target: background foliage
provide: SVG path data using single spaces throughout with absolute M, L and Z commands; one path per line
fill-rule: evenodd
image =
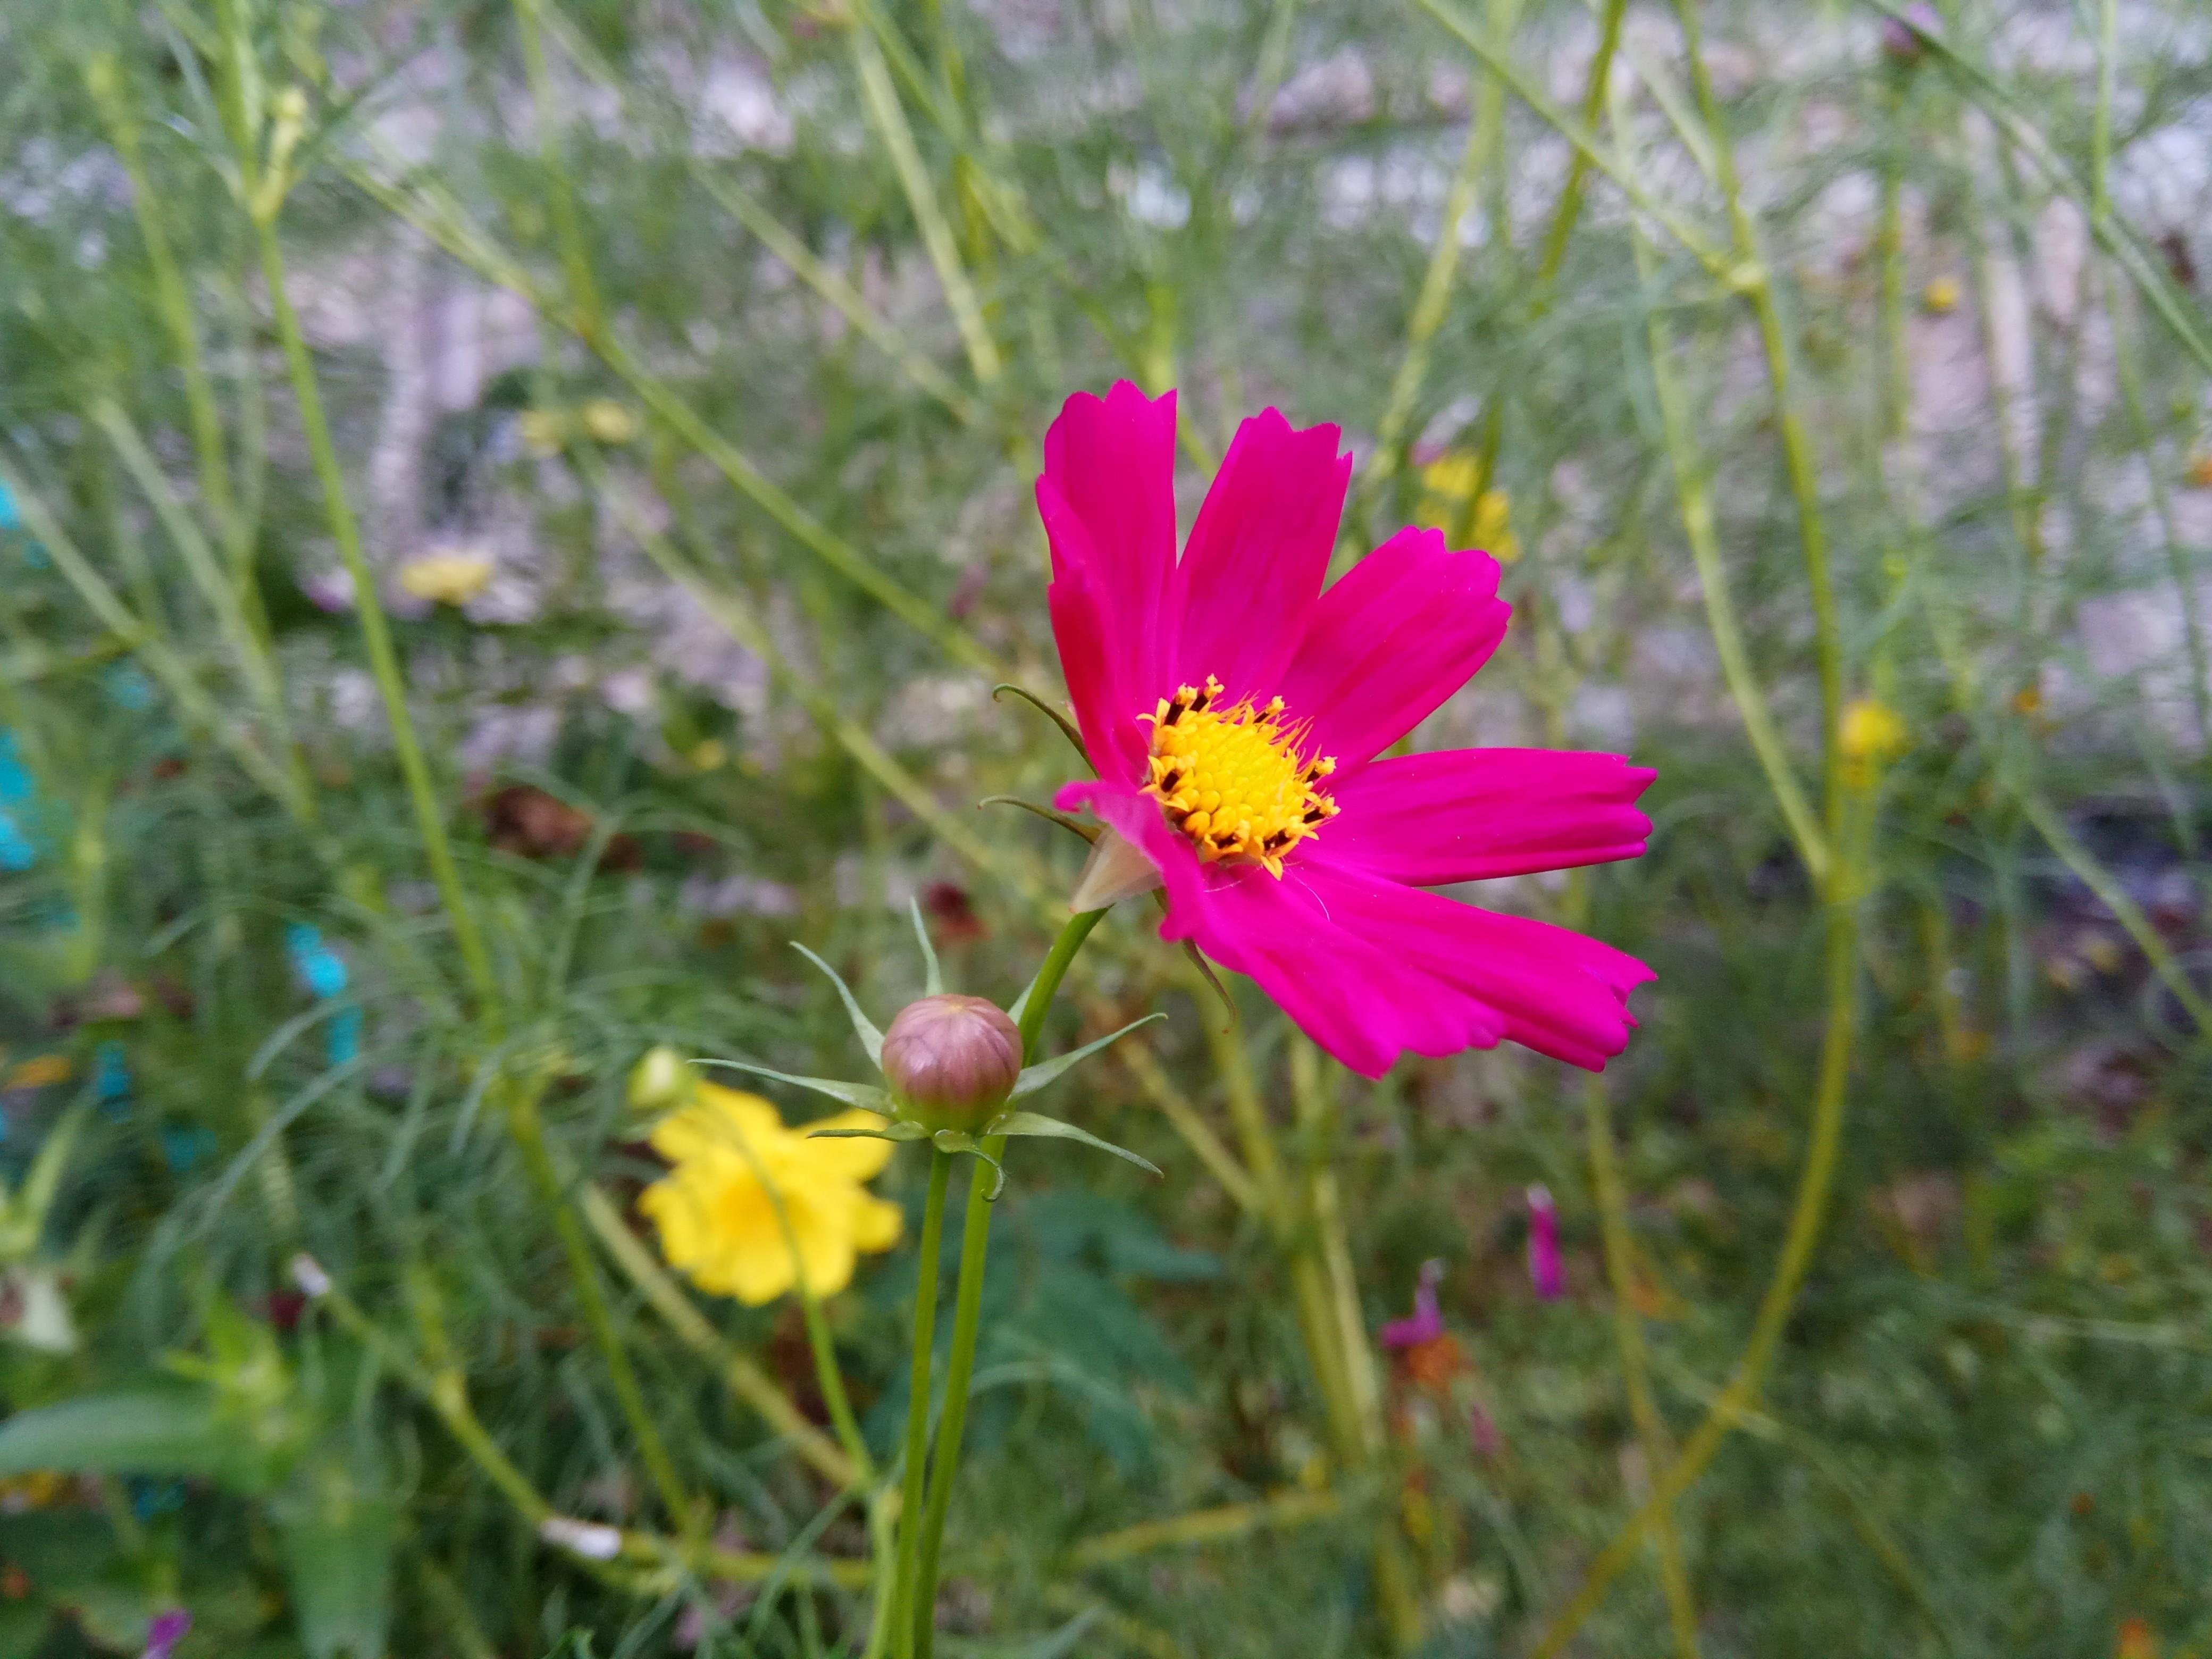
M 1478 901 L 1588 922 L 1659 971 L 1603 1091 L 1517 1053 L 1306 1079 L 1279 1018 L 1248 998 L 1241 1030 L 1285 1147 L 1336 1207 L 1358 1325 L 1379 1328 L 1436 1258 L 1455 1352 L 1384 1375 L 1370 1465 L 1333 1455 L 1282 1251 L 1193 1145 L 1226 1136 L 1220 1012 L 1128 905 L 1079 964 L 1060 1041 L 1165 1006 L 1144 1054 L 1089 1070 L 1058 1108 L 1162 1164 L 1165 1182 L 1052 1147 L 1020 1158 L 1006 1200 L 943 1616 L 957 1652 L 1349 1655 L 1382 1642 L 1369 1541 L 1380 1523 L 1410 1551 L 1431 1653 L 1524 1651 L 1735 1374 L 1819 1144 L 1821 1052 L 1844 1054 L 1839 1163 L 1765 1388 L 1671 1513 L 1702 1651 L 2063 1655 L 2212 1650 L 2204 902 L 2207 703 L 2200 564 L 2212 525 L 2202 303 L 2212 39 L 2185 4 L 1957 3 L 1932 44 L 1863 7 L 1804 4 L 1626 9 L 1609 82 L 1583 103 L 1600 18 L 1575 5 L 738 3 L 11 2 L 0 16 L 0 1046 L 3 1397 L 38 1432 L 0 1431 L 0 1651 L 136 1650 L 155 1611 L 188 1605 L 198 1654 L 850 1654 L 865 1635 L 865 1528 L 732 1369 L 823 1420 L 796 1309 L 665 1310 L 570 1202 L 588 1177 L 616 1212 L 653 1170 L 623 1079 L 651 1042 L 851 1075 L 842 1014 L 786 941 L 819 949 L 885 1014 L 921 985 L 902 911 L 919 898 L 957 987 L 1007 999 L 1031 970 L 1082 849 L 988 796 L 1046 797 L 1070 764 L 1057 733 L 994 683 L 1058 696 L 1028 483 L 1059 399 L 1124 375 L 1183 397 L 1185 523 L 1237 419 L 1263 404 L 1343 425 L 1360 465 L 1345 556 L 1416 515 L 1468 526 L 1480 468 L 1510 496 L 1514 630 L 1421 740 L 1616 747 L 1659 768 L 1650 855 L 1589 881 L 1486 883 Z M 902 1414 L 909 1246 L 829 1310 L 871 1444 L 888 1452 Z M 638 1404 L 704 1514 L 683 1551 L 589 1560 L 488 1470 L 487 1445 L 552 1512 L 675 1538 L 640 1450 Z M 1678 1651 L 1653 1554 L 1638 1547 L 1577 1651 Z M 1539 1302 L 1520 1266 L 1529 1182 L 1560 1202 L 1569 1295 Z M 1626 1230 L 1608 1282 L 1585 1116 L 1609 1109 Z M 324 459 L 357 512 L 399 679 L 377 664 Z M 489 583 L 455 605 L 407 591 L 428 555 L 491 558 Z M 1898 752 L 1851 752 L 1841 696 L 1901 716 Z M 380 693 L 403 683 L 428 770 L 410 781 Z M 339 1289 L 310 1309 L 285 1263 L 305 1249 Z M 1120 1529 L 1219 1510 L 1221 1537 Z M 914 1209 L 918 1164 L 878 1183 Z

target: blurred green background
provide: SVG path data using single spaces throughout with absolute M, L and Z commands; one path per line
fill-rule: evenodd
M 1323 1066 L 1246 987 L 1236 1029 L 1134 902 L 1100 930 L 1054 1018 L 1063 1047 L 1160 1007 L 1170 1017 L 1066 1086 L 1056 1109 L 1154 1159 L 1166 1180 L 1056 1147 L 1024 1153 L 1000 1208 L 981 1367 L 939 1616 L 957 1655 L 1297 1655 L 1686 1654 L 2172 1656 L 2212 1652 L 2212 1182 L 2208 1182 L 2207 599 L 2212 31 L 2182 0 L 1952 0 L 1906 25 L 1875 6 L 1299 0 L 0 0 L 0 1656 L 140 1652 L 163 1608 L 191 1611 L 178 1655 L 859 1655 L 868 1641 L 867 1528 L 797 1431 L 826 1420 L 796 1306 L 744 1310 L 658 1279 L 627 1205 L 656 1169 L 624 1080 L 651 1044 L 848 1077 L 864 1062 L 799 939 L 839 966 L 882 1019 L 922 985 L 905 911 L 918 902 L 956 988 L 1007 1000 L 1033 969 L 1084 849 L 994 795 L 1044 801 L 1073 763 L 1050 723 L 994 684 L 1060 699 L 1030 485 L 1060 399 L 1123 377 L 1182 393 L 1183 524 L 1243 415 L 1340 422 L 1358 460 L 1342 557 L 1419 519 L 1506 557 L 1507 644 L 1419 741 L 1608 748 L 1659 769 L 1648 856 L 1593 876 L 1478 884 L 1474 901 L 1582 924 L 1654 965 L 1637 1037 L 1600 1087 L 1518 1051 L 1406 1064 L 1372 1086 Z M 890 1451 L 904 1411 L 914 1231 L 826 1307 L 870 1445 Z M 1555 1619 L 1703 1423 L 1711 1454 L 1593 1607 Z M 1293 1291 L 1321 1249 L 1360 1416 L 1342 1433 Z M 1229 1109 L 1240 1088 L 1273 1125 L 1296 1202 L 1270 1220 Z M 1370 1341 L 1434 1260 L 1449 1342 L 1395 1354 Z M 1531 1182 L 1559 1205 L 1567 1294 L 1540 1299 L 1523 1267 Z M 664 1439 L 693 1510 L 672 1516 L 641 1455 L 641 1421 Z M 517 1494 L 634 1540 L 599 1560 Z M 918 1215 L 921 1163 L 903 1152 L 874 1186 Z M 287 1261 L 305 1250 L 341 1293 L 309 1304 Z

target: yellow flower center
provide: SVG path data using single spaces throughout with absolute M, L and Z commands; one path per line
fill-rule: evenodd
M 1208 862 L 1233 858 L 1257 862 L 1279 879 L 1283 857 L 1338 811 L 1332 799 L 1316 786 L 1336 768 L 1333 757 L 1305 758 L 1306 725 L 1285 721 L 1280 696 L 1257 706 L 1249 697 L 1224 707 L 1222 683 L 1210 675 L 1202 689 L 1184 685 L 1144 718 L 1154 726 L 1146 792 L 1155 798 Z

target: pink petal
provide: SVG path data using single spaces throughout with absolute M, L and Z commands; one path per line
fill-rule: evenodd
M 1271 696 L 1297 647 L 1327 573 L 1350 475 L 1351 457 L 1339 454 L 1340 430 L 1330 424 L 1295 431 L 1278 410 L 1272 407 L 1241 424 L 1199 514 L 1176 574 L 1182 640 L 1171 662 L 1176 684 L 1203 684 L 1208 674 L 1218 676 L 1233 696 Z
M 1120 381 L 1103 399 L 1082 392 L 1070 398 L 1047 434 L 1037 500 L 1052 547 L 1055 579 L 1078 568 L 1090 585 L 1101 630 L 1100 645 L 1115 683 L 1148 708 L 1159 694 L 1172 653 L 1176 524 L 1174 493 L 1175 393 L 1152 401 L 1130 382 Z
M 1353 1070 L 1379 1077 L 1404 1050 L 1439 1056 L 1509 1040 L 1594 1071 L 1623 1048 L 1634 1021 L 1626 1008 L 1629 990 L 1652 976 L 1644 964 L 1595 940 L 1531 919 L 1492 913 L 1307 855 L 1293 862 L 1280 883 L 1247 869 L 1237 881 L 1204 890 L 1195 937 L 1208 954 L 1255 979 L 1315 1040 Z
M 1382 759 L 1340 775 L 1329 785 L 1340 812 L 1326 825 L 1320 842 L 1326 860 L 1418 887 L 1589 865 L 1641 855 L 1651 826 L 1634 803 L 1656 774 L 1610 754 L 1527 749 L 1490 749 L 1434 751 Z
M 1281 688 L 1292 717 L 1313 720 L 1315 748 L 1347 767 L 1369 759 L 1419 725 L 1483 665 L 1503 635 L 1510 609 L 1496 598 L 1499 567 L 1486 553 L 1450 553 L 1440 532 L 1407 527 L 1359 562 L 1322 595 Z
M 1069 560 L 1047 589 L 1051 620 L 1071 702 L 1093 767 L 1103 776 L 1126 780 L 1140 776 L 1149 744 L 1149 728 L 1134 717 L 1139 709 L 1134 694 L 1125 690 L 1108 648 L 1108 626 L 1085 562 Z M 1076 525 L 1064 531 L 1069 541 L 1087 541 L 1087 533 Z

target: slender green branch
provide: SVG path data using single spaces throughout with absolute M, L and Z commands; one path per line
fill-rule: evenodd
M 849 30 L 849 40 L 866 111 L 890 154 L 978 382 L 988 387 L 1002 376 L 1003 363 L 960 257 L 953 234 L 921 155 L 874 33 L 863 26 Z
M 1585 1121 L 1593 1188 L 1597 1202 L 1616 1340 L 1631 1412 L 1647 1468 L 1659 1470 L 1668 1462 L 1668 1441 L 1650 1384 L 1648 1362 L 1632 1292 L 1632 1272 L 1625 1197 L 1615 1158 L 1607 1093 L 1602 1077 L 1593 1075 L 1584 1085 Z M 1697 1659 L 1697 1615 L 1672 1512 L 1662 1512 L 1653 1522 L 1662 1583 L 1679 1659 Z
M 1857 1009 L 1856 896 L 1827 907 L 1826 1020 L 1806 1156 L 1779 1257 L 1742 1352 L 1724 1389 L 1673 1463 L 1656 1480 L 1652 1492 L 1588 1569 L 1574 1597 L 1549 1621 L 1531 1652 L 1531 1659 L 1552 1659 L 1561 1652 L 1601 1602 L 1613 1579 L 1635 1559 L 1645 1536 L 1699 1479 L 1743 1412 L 1756 1405 L 1819 1241 L 1839 1156 Z
M 913 1654 L 917 1613 L 918 1577 L 926 1496 L 933 1346 L 943 1224 L 952 1156 L 933 1147 L 917 1264 L 918 1276 L 913 1314 L 913 1346 L 898 1530 L 896 1588 L 892 1604 L 895 1650 L 902 1656 Z
M 1745 206 L 1726 121 L 1715 94 L 1702 47 L 1698 0 L 1675 0 L 1685 38 L 1693 94 L 1709 137 L 1729 222 L 1732 250 L 1740 270 L 1756 275 L 1740 285 L 1754 313 L 1767 366 L 1785 471 L 1796 503 L 1814 626 L 1814 649 L 1820 693 L 1824 790 L 1828 836 L 1832 839 L 1838 832 L 1844 801 L 1844 760 L 1838 736 L 1844 693 L 1843 650 L 1820 494 L 1819 468 L 1793 386 L 1790 341 L 1750 215 Z
M 579 1189 L 579 1202 L 586 1220 L 606 1251 L 681 1341 L 717 1368 L 732 1395 L 760 1415 L 825 1478 L 842 1488 L 864 1484 L 861 1472 L 838 1444 L 813 1425 L 755 1360 L 727 1343 L 627 1226 L 612 1202 L 597 1185 L 586 1183 Z

